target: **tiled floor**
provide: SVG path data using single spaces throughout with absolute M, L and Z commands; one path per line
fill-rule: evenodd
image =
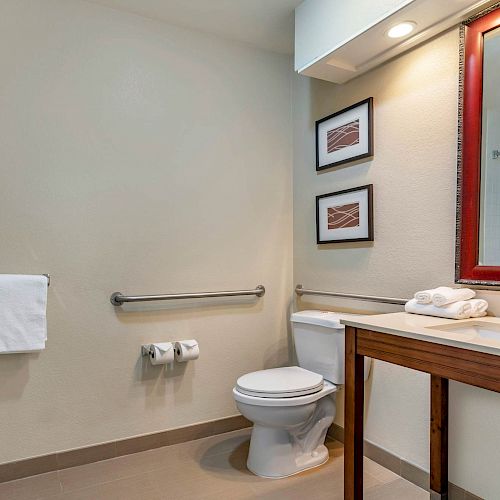
M 235 500 L 243 499 L 286 500 L 304 499 L 311 500 L 339 500 L 343 498 L 343 454 L 342 445 L 335 441 L 329 441 L 330 461 L 322 467 L 283 480 L 268 480 L 257 477 L 247 471 L 245 464 L 249 441 L 250 430 L 244 430 L 130 455 L 0 484 L 0 500 L 33 500 L 37 499 L 70 500 L 154 500 L 214 499 Z M 426 492 L 365 457 L 365 500 L 422 500 L 430 498 Z

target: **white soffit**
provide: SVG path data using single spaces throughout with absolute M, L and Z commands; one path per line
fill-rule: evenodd
M 469 0 L 414 0 L 401 8 L 389 13 L 381 19 L 376 20 L 373 24 L 339 44 L 298 71 L 301 74 L 338 83 L 344 83 L 448 29 L 458 24 L 468 17 L 494 3 L 494 1 L 484 0 L 473 2 Z M 385 34 L 391 27 L 405 21 L 412 21 L 417 24 L 416 33 L 403 41 L 390 38 Z

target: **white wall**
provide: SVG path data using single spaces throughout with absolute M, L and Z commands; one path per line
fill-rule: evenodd
M 408 297 L 416 290 L 443 284 L 453 285 L 454 267 L 458 70 L 458 30 L 452 30 L 393 61 L 344 85 L 335 85 L 296 76 L 294 85 L 294 281 L 310 288 L 365 294 Z M 366 438 L 406 460 L 428 470 L 429 398 L 429 375 L 376 361 L 367 387 Z M 500 482 L 496 469 L 500 459 L 500 395 L 452 382 L 450 394 L 450 480 L 476 494 L 489 499 L 498 498 Z M 371 160 L 316 174 L 315 170 L 314 121 L 369 96 L 374 96 L 374 123 L 375 157 Z M 315 196 L 368 183 L 374 183 L 375 243 L 315 245 Z M 298 301 L 297 308 L 316 308 L 385 311 L 402 309 L 338 300 L 316 300 L 310 302 Z M 497 292 L 479 292 L 490 300 L 493 314 L 500 314 L 500 300 Z M 337 422 L 342 424 L 343 414 L 341 391 Z
M 47 349 L 41 353 L 0 356 L 0 462 L 147 433 L 237 414 L 231 392 L 235 379 L 243 373 L 287 362 L 287 310 L 291 287 L 291 153 L 290 58 L 266 52 L 76 0 L 3 0 L 0 4 L 0 174 L 2 189 L 0 200 L 0 273 L 50 273 Z M 264 298 L 146 305 L 116 309 L 108 302 L 111 292 L 150 293 L 249 288 L 261 283 L 268 289 Z M 141 343 L 194 337 L 200 341 L 201 359 L 168 373 L 141 363 Z

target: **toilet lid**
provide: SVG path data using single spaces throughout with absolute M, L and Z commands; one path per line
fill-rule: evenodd
M 236 389 L 240 392 L 247 395 L 259 397 L 282 398 L 300 396 L 311 394 L 320 391 L 323 387 L 323 376 L 299 367 L 283 367 L 253 372 L 242 376 L 237 380 Z

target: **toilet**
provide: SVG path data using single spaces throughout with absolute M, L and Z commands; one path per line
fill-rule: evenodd
M 327 432 L 335 417 L 335 394 L 338 386 L 344 383 L 344 328 L 339 319 L 355 316 L 350 314 L 311 310 L 291 314 L 293 338 L 299 366 L 276 368 L 257 371 L 241 376 L 232 391 L 240 413 L 254 423 L 252 431 L 247 466 L 250 471 L 259 476 L 269 478 L 283 478 L 324 464 L 328 459 L 328 451 L 324 443 Z M 365 381 L 369 375 L 370 360 L 365 357 Z

